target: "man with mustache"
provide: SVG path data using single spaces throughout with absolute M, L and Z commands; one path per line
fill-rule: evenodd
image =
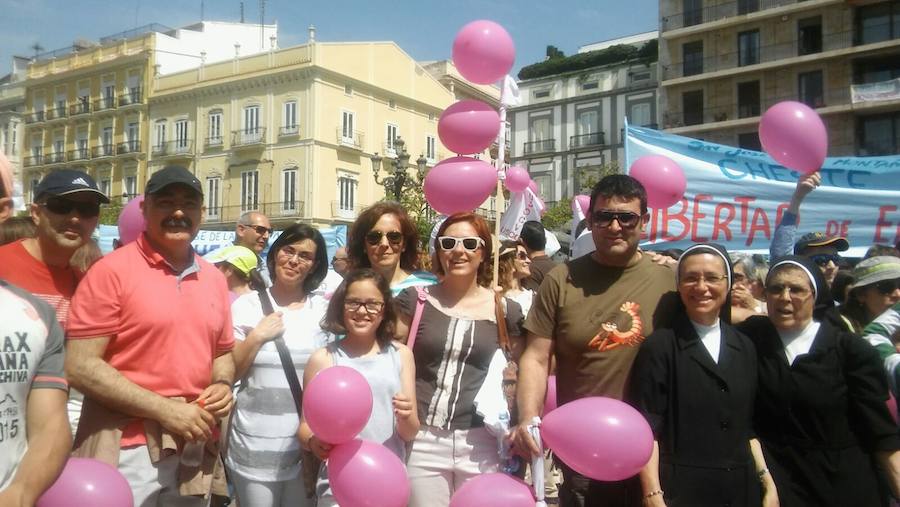
M 74 295 L 67 332 L 66 370 L 71 384 L 85 393 L 85 403 L 75 441 L 75 454 L 116 464 L 131 486 L 136 506 L 201 506 L 210 491 L 217 494 L 227 493 L 211 476 L 218 457 L 215 428 L 232 407 L 231 389 L 234 373 L 232 324 L 226 280 L 221 272 L 196 254 L 190 244 L 198 232 L 203 212 L 202 183 L 183 166 L 168 166 L 153 174 L 146 187 L 142 210 L 148 228 L 137 240 L 109 254 L 92 267 Z M 206 451 L 199 466 L 181 462 L 180 455 L 187 444 L 202 444 Z

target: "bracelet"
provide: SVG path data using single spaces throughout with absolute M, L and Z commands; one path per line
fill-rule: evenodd
M 769 470 L 766 468 L 760 469 L 762 470 L 757 471 L 757 475 L 760 480 L 762 480 L 765 476 L 769 474 Z
M 664 494 L 663 490 L 659 489 L 658 489 L 644 495 L 645 499 L 654 497 L 655 496 Z

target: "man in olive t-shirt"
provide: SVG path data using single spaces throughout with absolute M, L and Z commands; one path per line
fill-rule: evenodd
M 639 239 L 648 219 L 645 190 L 637 180 L 625 175 L 612 175 L 604 178 L 594 187 L 591 197 L 591 214 L 588 219 L 596 251 L 555 268 L 544 279 L 525 324 L 528 335 L 528 344 L 521 358 L 517 396 L 521 424 L 514 435 L 515 445 L 522 452 L 537 455 L 537 449 L 526 427 L 532 418 L 540 414 L 545 394 L 550 356 L 555 353 L 557 362 L 557 391 L 559 404 L 590 396 L 602 396 L 621 399 L 639 346 L 666 312 L 659 304 L 663 295 L 675 289 L 674 274 L 671 269 L 656 264 L 638 250 Z M 561 506 L 640 506 L 643 496 L 637 476 L 624 481 L 609 483 L 591 480 L 563 466 L 564 483 L 560 490 Z

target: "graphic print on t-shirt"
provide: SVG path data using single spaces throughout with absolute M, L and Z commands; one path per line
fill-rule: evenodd
M 590 341 L 588 346 L 602 352 L 612 350 L 622 346 L 634 347 L 644 341 L 645 337 L 642 333 L 643 325 L 639 312 L 640 304 L 626 300 L 610 318 L 604 319 L 597 334 Z

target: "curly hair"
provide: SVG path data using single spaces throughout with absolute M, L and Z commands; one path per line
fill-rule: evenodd
M 344 321 L 344 305 L 349 287 L 354 283 L 367 280 L 373 281 L 381 294 L 384 301 L 382 321 L 376 331 L 376 339 L 380 346 L 385 347 L 392 341 L 395 335 L 395 328 L 396 314 L 394 309 L 390 287 L 385 278 L 375 271 L 368 268 L 351 271 L 333 294 L 329 303 L 326 313 L 321 322 L 321 328 L 327 332 L 337 335 L 343 335 L 347 333 Z
M 477 284 L 486 287 L 490 287 L 492 278 L 492 256 L 493 248 L 492 237 L 489 227 L 483 217 L 477 214 L 470 212 L 461 212 L 449 216 L 440 226 L 437 232 L 434 242 L 434 252 L 432 256 L 432 272 L 440 278 L 445 274 L 438 256 L 441 250 L 439 244 L 439 238 L 444 235 L 447 228 L 456 223 L 466 222 L 472 225 L 476 231 L 478 236 L 484 241 L 483 250 L 484 253 L 482 261 L 478 268 L 477 275 Z
M 498 266 L 498 285 L 502 287 L 505 291 L 511 289 L 511 283 L 515 275 L 516 265 L 517 249 L 518 243 L 514 241 L 504 240 L 499 247 L 500 254 Z
M 350 263 L 354 268 L 370 268 L 371 264 L 366 251 L 366 236 L 372 229 L 381 217 L 386 214 L 393 214 L 399 222 L 404 241 L 404 249 L 400 257 L 400 267 L 407 271 L 415 271 L 419 268 L 418 255 L 419 234 L 414 224 L 402 206 L 395 202 L 381 201 L 363 210 L 350 227 L 347 239 L 347 252 Z

